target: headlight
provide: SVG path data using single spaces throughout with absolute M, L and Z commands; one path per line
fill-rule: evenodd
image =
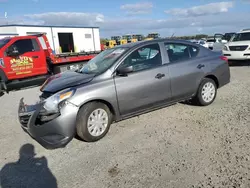
M 223 50 L 228 51 L 228 50 L 227 46 L 224 46 Z
M 48 98 L 43 102 L 45 102 L 44 107 L 47 111 L 52 112 L 58 112 L 58 106 L 59 104 L 67 99 L 68 99 L 74 95 L 75 91 L 76 90 L 70 89 L 66 89 L 68 90 L 64 90 L 55 94 Z

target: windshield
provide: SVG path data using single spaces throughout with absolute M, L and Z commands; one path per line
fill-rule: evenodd
M 204 41 L 200 41 L 200 44 L 203 45 L 206 43 Z
M 1 39 L 0 40 L 0 48 L 1 48 L 7 44 L 10 40 L 8 37 L 7 39 L 5 38 Z
M 238 33 L 234 35 L 231 39 L 231 41 L 235 42 L 236 41 L 246 41 L 250 40 L 250 32 L 245 32 L 247 33 Z
M 226 33 L 223 37 L 222 39 L 229 41 L 231 38 L 235 33 Z
M 81 73 L 90 74 L 99 74 L 104 72 L 112 66 L 119 57 L 123 54 L 124 54 L 127 49 L 127 48 L 122 47 L 120 48 L 115 48 L 107 49 L 99 54 L 89 61 L 88 62 L 86 65 L 84 65 L 80 71 Z

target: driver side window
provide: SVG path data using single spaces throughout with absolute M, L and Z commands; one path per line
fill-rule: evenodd
M 132 66 L 133 68 L 133 72 L 135 72 L 153 68 L 157 67 L 162 65 L 162 61 L 160 52 L 160 48 L 158 44 L 150 44 L 152 45 L 147 45 L 138 49 L 134 50 L 123 62 L 123 63 L 119 66 L 123 68 Z
M 38 44 L 36 40 L 34 39 L 20 39 L 22 40 L 18 40 L 13 43 L 7 50 L 7 51 L 12 49 L 19 50 L 17 51 L 21 54 L 27 53 L 25 52 L 30 52 L 39 51 L 40 49 Z

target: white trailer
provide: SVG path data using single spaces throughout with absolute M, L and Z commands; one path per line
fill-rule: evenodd
M 40 33 L 46 33 L 48 39 L 51 46 L 55 53 L 74 52 L 80 52 L 97 51 L 101 50 L 100 38 L 99 27 L 90 27 L 68 26 L 56 26 L 34 25 L 0 25 L 0 38 L 12 36 L 19 36 L 30 35 Z

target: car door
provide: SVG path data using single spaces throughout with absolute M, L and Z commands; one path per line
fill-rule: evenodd
M 201 58 L 197 57 L 197 56 L 199 52 L 199 47 L 193 45 L 182 43 L 166 42 L 168 43 L 164 43 L 166 52 L 167 52 L 169 59 L 168 68 L 169 66 L 169 71 L 171 79 L 171 87 L 173 100 L 177 100 L 183 98 L 187 98 L 185 97 L 190 96 L 195 92 L 196 92 L 198 84 L 205 74 L 204 71 L 207 68 L 203 62 L 202 64 Z
M 114 80 L 116 89 L 119 108 L 122 116 L 134 113 L 160 104 L 167 101 L 171 99 L 170 80 L 167 66 L 162 65 L 163 60 L 160 48 L 158 43 L 154 43 L 152 44 L 143 46 L 132 51 L 118 67 L 118 68 L 125 67 L 133 66 L 133 72 L 127 74 L 127 76 L 123 76 L 115 75 Z
M 43 51 L 39 45 L 37 38 L 33 38 L 29 36 L 31 38 L 26 38 L 14 40 L 5 50 L 4 63 L 5 61 L 7 72 L 6 70 L 9 79 L 13 79 L 44 74 L 47 72 L 47 67 L 45 55 Z M 10 49 L 14 49 L 18 50 L 19 54 L 19 55 L 15 57 L 11 56 L 7 53 Z

